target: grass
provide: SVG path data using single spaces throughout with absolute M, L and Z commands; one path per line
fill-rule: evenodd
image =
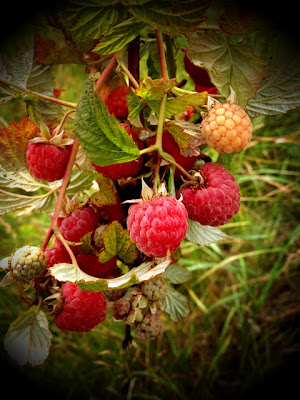
M 234 155 L 230 169 L 234 174 L 240 186 L 242 195 L 241 210 L 223 229 L 233 240 L 201 249 L 185 241 L 182 247 L 183 257 L 177 262 L 194 273 L 192 280 L 179 288 L 190 300 L 190 316 L 175 324 L 165 316 L 163 320 L 164 334 L 156 341 L 145 343 L 134 342 L 125 354 L 121 345 L 124 334 L 124 325 L 107 320 L 88 335 L 59 332 L 52 323 L 51 328 L 54 337 L 50 356 L 42 366 L 34 368 L 26 367 L 18 368 L 9 359 L 1 343 L 2 364 L 10 368 L 29 386 L 41 391 L 41 397 L 55 396 L 67 399 L 189 399 L 193 398 L 210 399 L 244 398 L 246 394 L 256 396 L 264 389 L 268 389 L 268 398 L 282 393 L 283 387 L 287 393 L 293 388 L 295 375 L 291 367 L 300 350 L 300 342 L 299 205 L 299 165 L 300 123 L 299 114 L 295 111 L 282 116 L 259 118 L 255 123 L 254 137 L 246 151 Z M 17 213 L 0 217 L 0 255 L 5 258 L 14 248 L 26 243 L 39 244 L 48 228 L 50 217 L 42 213 L 34 212 L 27 215 Z M 10 323 L 27 307 L 19 301 L 16 287 L 3 287 L 0 292 L 1 306 L 0 330 L 2 339 Z M 73 101 L 78 89 L 74 88 L 74 94 L 62 93 L 68 101 Z M 11 108 L 5 114 L 11 118 Z M 77 75 L 82 78 L 82 70 Z

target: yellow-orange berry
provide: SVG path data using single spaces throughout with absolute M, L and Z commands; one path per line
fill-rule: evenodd
M 224 102 L 226 103 L 219 103 L 211 109 L 203 120 L 202 125 L 202 134 L 208 145 L 220 153 L 228 153 L 237 152 L 243 150 L 250 140 L 252 132 L 252 124 L 246 112 L 238 105 Z

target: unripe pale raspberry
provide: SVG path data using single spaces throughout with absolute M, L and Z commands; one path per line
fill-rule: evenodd
M 15 279 L 26 284 L 35 278 L 42 275 L 47 265 L 47 260 L 44 251 L 37 247 L 27 245 L 23 247 L 16 250 L 13 254 L 10 260 L 10 265 L 12 273 Z
M 141 289 L 143 293 L 149 300 L 154 301 L 163 301 L 168 293 L 168 289 L 169 285 L 168 284 L 164 278 L 159 276 L 157 276 L 147 281 L 143 282 L 142 286 L 141 284 Z
M 182 201 L 186 208 L 190 219 L 198 222 L 203 225 L 207 225 L 214 226 L 223 225 L 239 211 L 240 203 L 240 192 L 239 187 L 233 175 L 222 166 L 218 164 L 207 163 L 202 166 L 200 171 L 203 181 L 198 183 L 193 182 L 184 184 L 179 190 L 177 194 L 178 198 L 182 197 Z
M 238 105 L 227 103 L 219 103 L 211 109 L 203 120 L 202 125 L 202 134 L 208 145 L 220 153 L 228 153 L 237 152 L 243 150 L 250 140 L 252 132 L 252 124 L 246 112 Z
M 187 226 L 187 212 L 183 204 L 179 201 L 172 197 L 158 197 L 151 201 L 145 201 L 134 204 L 129 208 L 127 222 L 127 226 L 132 240 L 140 251 L 150 257 L 166 257 L 168 250 L 172 253 L 179 247 L 186 234 Z
M 68 282 L 62 286 L 63 306 L 60 312 L 56 317 L 54 322 L 59 329 L 80 332 L 89 332 L 97 325 L 105 320 L 107 311 L 107 303 L 104 294 L 101 292 L 86 291 L 82 290 L 75 284 Z
M 105 225 L 101 225 L 95 230 L 93 238 L 95 246 L 99 248 L 105 247 L 104 246 L 104 237 L 109 228 L 109 224 L 103 224 Z
M 150 313 L 145 315 L 141 323 L 137 324 L 137 325 L 135 329 L 135 336 L 137 339 L 144 340 L 151 340 L 155 339 L 161 335 L 162 331 L 162 324 L 160 318 L 160 316 L 156 314 L 150 314 Z

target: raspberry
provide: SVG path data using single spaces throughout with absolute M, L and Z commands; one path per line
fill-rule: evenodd
M 82 271 L 89 275 L 100 278 L 116 277 L 119 273 L 119 269 L 116 263 L 118 257 L 114 257 L 110 260 L 104 263 L 99 262 L 97 255 L 89 254 L 79 253 L 76 258 L 78 265 Z
M 63 219 L 59 219 L 58 224 L 60 230 L 63 236 L 67 241 L 74 242 L 80 242 L 80 239 L 86 234 L 95 230 L 98 224 L 98 217 L 96 212 L 90 207 L 88 206 L 81 209 L 77 209 L 72 212 L 69 216 Z
M 171 197 L 159 197 L 151 201 L 145 201 L 134 204 L 128 210 L 127 226 L 132 240 L 135 243 L 139 250 L 149 257 L 166 257 L 168 249 L 172 253 L 179 247 L 186 233 L 187 227 L 187 211 L 181 202 Z
M 105 176 L 113 180 L 135 176 L 141 169 L 143 160 L 143 156 L 140 156 L 139 158 L 132 161 L 122 163 L 114 164 L 102 167 L 94 164 L 93 165 L 97 172 L 101 173 Z M 140 150 L 144 147 L 142 142 L 138 138 L 136 134 L 127 124 L 121 123 L 120 125 L 124 127 L 126 131 L 133 139 L 137 146 Z
M 45 250 L 45 254 L 47 259 L 47 263 L 48 267 L 51 267 L 59 263 L 72 263 L 72 261 L 68 252 L 67 252 L 65 248 L 53 247 Z
M 18 281 L 25 283 L 29 282 L 35 278 L 42 275 L 47 265 L 46 257 L 43 251 L 39 247 L 35 247 L 27 245 L 23 247 L 16 250 L 13 254 L 10 259 L 10 267 L 14 278 Z
M 157 276 L 147 281 L 146 281 L 141 285 L 141 289 L 143 293 L 149 300 L 154 301 L 163 301 L 165 298 L 168 292 L 168 284 L 164 278 L 159 276 Z
M 238 105 L 226 103 L 219 103 L 211 109 L 203 120 L 202 125 L 202 134 L 208 145 L 220 153 L 228 153 L 237 152 L 243 150 L 250 140 L 252 132 L 252 124 L 246 112 Z
M 36 178 L 44 181 L 51 182 L 62 179 L 65 173 L 66 167 L 70 156 L 71 146 L 67 146 L 63 148 L 57 147 L 51 144 L 35 143 L 29 143 L 26 155 L 27 157 L 27 161 L 30 171 Z
M 218 91 L 217 90 L 211 81 L 208 72 L 203 68 L 197 66 L 190 61 L 190 60 L 185 53 L 184 59 L 184 63 L 186 72 L 188 73 L 195 84 L 195 89 L 199 92 L 206 91 L 210 94 L 214 94 Z
M 137 339 L 144 340 L 151 340 L 155 339 L 162 334 L 162 324 L 159 315 L 155 314 L 150 314 L 150 313 L 145 315 L 141 323 L 137 324 L 137 325 L 135 329 L 135 335 Z
M 122 85 L 124 86 L 119 86 L 113 89 L 111 93 L 106 97 L 105 103 L 108 109 L 109 113 L 117 117 L 126 119 L 128 115 L 128 109 L 126 97 L 129 92 L 129 87 Z
M 130 312 L 131 306 L 130 301 L 129 301 L 126 299 L 121 298 L 117 300 L 116 300 L 114 304 L 114 317 L 116 320 L 120 320 Z
M 217 164 L 205 163 L 200 171 L 204 182 L 197 185 L 194 181 L 190 187 L 186 183 L 181 187 L 177 193 L 178 199 L 182 194 L 182 201 L 186 208 L 190 219 L 197 221 L 203 225 L 218 226 L 227 223 L 229 219 L 236 215 L 239 210 L 240 204 L 240 192 L 239 187 L 233 175 L 222 166 Z
M 172 135 L 168 130 L 164 130 L 163 133 L 162 144 L 163 150 L 169 154 L 173 157 L 177 164 L 181 165 L 184 169 L 188 171 L 193 168 L 194 165 L 198 158 L 197 156 L 184 156 L 180 153 L 180 149 L 178 145 Z M 182 172 L 177 168 L 175 170 L 175 179 L 179 179 L 182 174 Z M 153 136 L 149 141 L 147 145 L 148 147 L 154 144 L 156 139 Z
M 82 290 L 75 284 L 68 282 L 62 286 L 63 302 L 63 306 L 61 311 L 56 317 L 54 322 L 59 329 L 80 332 L 89 332 L 97 325 L 105 320 L 107 311 L 107 306 L 105 297 L 102 292 L 84 291 Z

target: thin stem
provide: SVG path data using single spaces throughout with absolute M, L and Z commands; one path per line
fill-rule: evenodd
M 70 156 L 65 173 L 56 204 L 50 227 L 41 247 L 42 250 L 45 250 L 52 235 L 55 227 L 57 226 L 58 217 L 59 213 L 66 190 L 69 183 L 73 165 L 75 161 L 77 152 L 79 145 L 77 138 L 75 138 L 72 148 Z
M 156 29 L 155 31 L 157 42 L 159 56 L 160 64 L 161 69 L 162 77 L 167 80 L 169 79 L 168 72 L 168 70 L 166 60 L 164 49 L 164 45 L 161 31 L 160 31 Z
M 176 78 L 176 63 L 173 50 L 173 45 L 171 36 L 167 35 L 164 35 L 166 46 L 166 57 L 168 61 L 167 65 L 169 73 L 169 76 L 172 78 Z
M 122 61 L 121 63 L 119 63 L 120 66 L 125 73 L 128 77 L 135 88 L 138 88 L 139 86 L 138 82 L 136 80 L 129 70 Z
M 161 152 L 160 154 L 162 158 L 163 158 L 171 164 L 175 166 L 177 168 L 185 175 L 190 179 L 196 181 L 197 179 L 188 173 L 180 164 L 176 163 L 172 156 L 169 154 L 165 152 Z
M 41 99 L 65 106 L 72 108 L 76 108 L 77 106 L 77 104 L 76 103 L 72 103 L 57 99 L 53 97 L 47 96 L 40 93 L 29 90 L 18 85 L 14 83 L 1 79 L 0 78 L 0 83 L 2 83 L 8 86 L 11 86 L 21 91 L 26 93 L 31 94 Z
M 116 65 L 116 53 L 115 53 L 105 68 L 101 74 L 99 79 L 97 81 L 95 87 L 96 92 L 99 93 L 102 88 Z
M 165 109 L 167 97 L 167 95 L 164 95 L 162 98 L 160 107 L 159 118 L 156 136 L 156 141 L 155 145 L 156 145 L 159 152 L 160 153 L 164 152 L 163 151 L 162 146 L 163 126 L 165 118 Z

